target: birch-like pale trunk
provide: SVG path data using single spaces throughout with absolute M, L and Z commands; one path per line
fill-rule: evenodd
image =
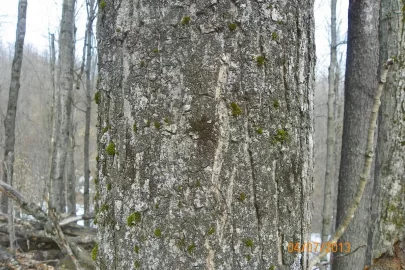
M 98 212 L 97 216 L 99 243 L 95 250 L 99 269 L 277 269 L 281 270 L 306 268 L 308 254 L 288 252 L 288 244 L 308 241 L 310 214 L 309 197 L 312 191 L 313 147 L 313 95 L 315 58 L 313 0 L 274 1 L 272 5 L 264 1 L 168 1 L 124 0 L 119 2 L 100 1 L 97 32 L 99 79 L 96 101 L 98 108 Z
M 89 181 L 90 177 L 89 158 L 89 149 L 90 131 L 91 109 L 91 78 L 92 44 L 92 39 L 93 35 L 92 31 L 93 23 L 95 16 L 95 9 L 94 0 L 87 0 L 86 3 L 87 9 L 86 42 L 86 50 L 87 54 L 86 59 L 86 84 L 85 88 L 86 96 L 85 128 L 84 145 L 84 214 L 87 215 L 90 213 L 90 203 L 89 188 L 90 184 Z M 90 224 L 89 220 L 86 220 L 84 225 L 89 226 Z
M 335 182 L 335 171 L 334 167 L 335 161 L 335 141 L 334 143 L 335 135 L 335 118 L 334 114 L 335 110 L 335 93 L 336 91 L 335 86 L 337 62 L 337 36 L 336 13 L 336 4 L 337 0 L 331 0 L 331 20 L 330 31 L 331 35 L 330 54 L 330 59 L 328 87 L 328 107 L 327 130 L 327 142 L 326 165 L 326 169 L 324 183 L 324 190 L 322 230 L 322 243 L 326 243 L 329 237 L 332 233 L 333 210 L 334 206 L 333 194 Z
M 62 17 L 60 26 L 59 49 L 59 63 L 60 67 L 59 82 L 60 112 L 58 119 L 60 123 L 56 138 L 56 144 L 52 159 L 51 176 L 51 190 L 50 192 L 52 205 L 56 208 L 57 212 L 65 212 L 64 177 L 65 164 L 69 142 L 69 125 L 71 110 L 71 105 L 73 82 L 74 46 L 74 14 L 75 0 L 63 0 Z
M 394 242 L 403 239 L 405 231 L 405 162 L 404 158 L 405 136 L 404 130 L 405 124 L 405 94 L 403 90 L 405 86 L 405 68 L 404 64 L 405 54 L 405 40 L 403 39 L 405 14 L 397 11 L 402 9 L 404 5 L 403 1 L 397 0 L 381 1 L 379 30 L 380 38 L 380 63 L 384 62 L 384 58 L 392 57 L 396 60 L 387 79 L 386 88 L 381 98 L 381 110 L 379 115 L 378 140 L 376 149 L 375 178 L 372 206 L 372 228 L 369 235 L 367 263 L 371 264 L 372 260 L 387 250 L 391 253 Z
M 13 185 L 14 161 L 15 157 L 15 125 L 17 110 L 18 98 L 20 86 L 20 79 L 23 56 L 24 42 L 26 30 L 26 24 L 27 2 L 26 0 L 20 0 L 18 6 L 18 18 L 16 30 L 16 37 L 13 61 L 11 72 L 11 78 L 9 92 L 9 96 L 6 116 L 4 120 L 5 139 L 4 152 L 4 160 L 1 166 L 3 166 L 3 172 L 2 179 L 5 181 L 11 186 Z M 8 201 L 8 197 L 2 194 L 1 203 L 2 203 L 1 208 L 2 212 L 9 215 L 8 226 L 11 253 L 14 253 L 15 247 L 14 216 L 13 205 L 12 201 Z

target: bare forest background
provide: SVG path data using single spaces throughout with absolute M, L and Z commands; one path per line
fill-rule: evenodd
M 14 186 L 32 202 L 43 202 L 45 179 L 49 176 L 50 135 L 51 129 L 50 122 L 52 98 L 51 91 L 52 85 L 49 62 L 49 51 L 38 52 L 36 48 L 27 43 L 24 48 L 24 57 L 21 75 L 21 85 L 16 122 L 16 149 Z M 83 147 L 85 124 L 85 95 L 83 82 L 79 81 L 73 90 L 74 137 L 74 156 L 76 188 L 76 200 L 79 207 L 83 207 L 83 190 L 84 186 L 83 159 Z M 0 121 L 4 120 L 8 99 L 8 86 L 10 82 L 10 72 L 13 55 L 13 44 L 2 44 L 0 51 Z M 96 130 L 94 126 L 97 111 L 93 109 L 91 118 L 92 126 L 90 130 L 90 168 L 94 177 L 96 152 Z M 76 59 L 76 71 L 80 71 L 80 59 Z M 4 125 L 1 126 L 0 139 L 4 139 Z M 1 143 L 0 148 L 2 152 L 5 143 Z M 93 75 L 97 67 L 93 63 Z

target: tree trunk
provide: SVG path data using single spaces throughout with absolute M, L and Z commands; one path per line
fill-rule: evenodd
M 49 162 L 49 179 L 45 179 L 44 193 L 47 197 L 51 189 L 51 176 L 52 160 L 53 154 L 56 148 L 56 135 L 59 128 L 59 123 L 58 118 L 60 106 L 59 101 L 60 101 L 59 94 L 59 90 L 56 86 L 55 79 L 55 65 L 56 61 L 55 42 L 55 35 L 50 33 L 50 70 L 51 76 L 52 94 L 51 92 L 52 97 L 52 101 L 50 117 L 50 144 L 49 149 L 50 147 Z
M 84 215 L 89 214 L 90 210 L 89 181 L 90 176 L 89 159 L 89 146 L 90 130 L 91 108 L 91 72 L 92 50 L 92 32 L 93 22 L 95 14 L 94 0 L 86 1 L 86 3 L 88 12 L 87 16 L 86 35 L 87 38 L 86 43 L 87 50 L 86 65 L 86 100 L 85 125 L 84 150 Z M 88 220 L 85 221 L 85 226 L 89 226 L 90 224 Z
M 331 0 L 331 24 L 330 28 L 331 34 L 330 55 L 330 59 L 328 87 L 328 108 L 327 131 L 327 144 L 326 165 L 326 169 L 324 183 L 323 217 L 322 226 L 322 243 L 326 243 L 329 239 L 332 233 L 333 210 L 334 202 L 332 194 L 333 194 L 335 184 L 334 171 L 334 153 L 335 144 L 334 140 L 335 136 L 335 118 L 334 114 L 335 108 L 335 94 L 336 90 L 335 87 L 337 60 L 337 41 L 336 10 L 336 0 Z
M 9 91 L 9 96 L 6 116 L 4 120 L 5 139 L 4 160 L 2 165 L 3 167 L 3 178 L 11 187 L 13 184 L 14 160 L 15 158 L 15 123 L 17 111 L 18 98 L 20 86 L 20 78 L 23 56 L 24 43 L 26 28 L 26 22 L 27 0 L 20 0 L 18 7 L 18 19 L 16 33 L 16 37 L 14 55 L 11 73 L 11 79 Z M 1 209 L 3 213 L 9 213 L 8 227 L 10 242 L 10 248 L 12 253 L 14 253 L 15 245 L 14 216 L 12 200 L 9 203 L 7 196 L 3 195 L 1 199 Z
M 20 78 L 23 55 L 24 43 L 26 28 L 26 19 L 27 1 L 20 0 L 18 7 L 18 19 L 16 33 L 16 38 L 14 54 L 11 73 L 11 78 L 7 111 L 4 121 L 5 134 L 4 139 L 4 161 L 1 165 L 3 168 L 3 179 L 12 185 L 14 160 L 15 136 L 15 122 L 17 110 L 18 97 L 20 86 Z M 1 197 L 1 209 L 3 213 L 7 213 L 8 209 L 8 200 L 7 196 L 3 195 Z M 10 178 L 6 175 L 10 172 Z
M 60 74 L 59 82 L 60 91 L 60 114 L 58 117 L 60 124 L 56 139 L 56 146 L 53 155 L 51 173 L 51 202 L 58 212 L 64 212 L 65 198 L 63 193 L 64 189 L 64 184 L 63 177 L 68 146 L 69 144 L 69 123 L 71 111 L 71 105 L 73 82 L 74 47 L 74 12 L 75 0 L 64 0 L 63 3 L 61 24 L 60 27 L 59 48 L 60 52 L 59 54 Z
M 390 0 L 386 1 L 381 1 L 380 20 L 380 66 L 389 58 L 393 58 L 397 61 L 392 68 L 386 84 L 381 100 L 381 110 L 379 115 L 378 140 L 376 151 L 375 176 L 374 190 L 372 207 L 372 217 L 373 223 L 369 238 L 369 247 L 367 261 L 368 264 L 382 253 L 392 249 L 394 243 L 403 238 L 405 230 L 405 203 L 404 199 L 405 181 L 404 179 L 405 169 L 403 150 L 405 143 L 405 135 L 402 131 L 405 125 L 404 110 L 405 95 L 403 91 L 405 79 L 403 74 L 404 70 L 404 59 L 405 55 L 403 51 L 405 44 L 402 37 L 404 29 L 403 26 L 404 14 L 397 11 L 403 8 L 403 2 L 398 0 Z
M 349 0 L 349 20 L 346 68 L 344 117 L 343 140 L 338 188 L 337 225 L 338 227 L 345 217 L 345 213 L 354 198 L 359 182 L 359 176 L 363 169 L 370 118 L 378 81 L 377 72 L 379 68 L 378 55 L 378 33 L 379 1 L 375 0 L 369 1 L 361 1 Z M 354 218 L 346 231 L 340 239 L 342 243 L 350 242 L 352 249 L 367 243 L 367 238 L 370 225 L 370 207 L 372 184 L 372 177 L 367 185 Z M 334 261 L 333 270 L 363 269 L 365 262 L 366 249 L 360 248 L 357 252 Z
M 67 205 L 67 211 L 69 214 L 76 215 L 76 183 L 75 164 L 74 160 L 75 140 L 75 130 L 73 121 L 75 112 L 74 108 L 70 118 L 70 124 L 69 122 L 70 129 L 69 134 L 70 132 L 69 145 L 67 154 L 66 167 L 66 187 L 67 201 L 66 199 Z
M 313 147 L 313 92 L 315 63 L 313 1 L 290 1 L 273 5 L 249 0 L 245 5 L 234 1 L 195 1 L 187 0 L 175 4 L 159 1 L 124 1 L 117 3 L 101 0 L 98 24 L 99 73 L 100 79 L 96 101 L 99 105 L 98 135 L 99 167 L 98 173 L 99 209 L 97 218 L 100 241 L 97 260 L 100 269 L 189 269 L 194 268 L 204 269 L 299 269 L 306 267 L 307 255 L 288 252 L 288 243 L 302 243 L 308 240 L 310 215 L 309 198 L 312 189 Z
M 333 206 L 332 213 L 333 217 L 332 222 L 332 232 L 336 231 L 335 230 L 337 207 L 336 200 L 337 202 L 339 173 L 341 158 L 342 141 L 343 127 L 343 121 L 344 99 L 344 91 L 343 87 L 339 87 L 343 77 L 341 74 L 341 68 L 342 64 L 341 58 L 336 67 L 335 88 L 335 135 L 334 158 L 334 176 L 333 184 L 332 195 L 330 199 L 333 203 L 332 208 Z M 332 253 L 330 258 L 332 261 L 333 257 Z

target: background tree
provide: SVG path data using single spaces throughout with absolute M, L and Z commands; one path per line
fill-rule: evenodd
M 93 22 L 96 16 L 95 11 L 97 6 L 94 0 L 86 0 L 87 19 L 86 30 L 86 71 L 86 85 L 85 89 L 86 93 L 86 101 L 85 124 L 84 149 L 84 211 L 85 215 L 90 213 L 90 198 L 89 194 L 90 180 L 89 153 L 90 154 L 89 148 L 90 144 L 89 139 L 90 141 L 91 107 L 91 91 L 92 93 L 91 76 L 92 68 L 91 66 L 92 62 L 92 58 Z M 89 226 L 89 221 L 85 221 L 85 225 Z
M 76 214 L 76 176 L 75 169 L 76 169 L 75 165 L 74 156 L 76 144 L 75 139 L 75 126 L 74 119 L 76 112 L 75 108 L 73 106 L 69 122 L 69 143 L 67 152 L 67 156 L 65 168 L 65 173 L 66 195 L 66 199 L 67 213 L 74 215 Z
M 212 3 L 185 1 L 176 5 L 160 2 L 143 1 L 136 7 L 129 1 L 123 1 L 118 6 L 111 2 L 101 0 L 98 21 L 99 83 L 96 101 L 99 105 L 98 136 L 99 163 L 98 182 L 99 199 L 97 220 L 99 228 L 100 243 L 95 250 L 100 269 L 129 269 L 142 266 L 152 269 L 186 269 L 192 266 L 210 269 L 261 269 L 274 267 L 278 269 L 298 269 L 306 264 L 306 253 L 301 257 L 287 251 L 287 242 L 303 242 L 307 240 L 310 216 L 308 203 L 311 190 L 313 131 L 313 106 L 312 101 L 314 68 L 313 1 L 291 1 L 274 4 L 259 2 L 236 3 L 230 0 Z
M 53 152 L 56 148 L 56 138 L 57 130 L 59 130 L 59 124 L 58 117 L 60 108 L 59 87 L 56 87 L 55 74 L 56 76 L 56 59 L 55 38 L 55 34 L 49 34 L 49 54 L 50 54 L 49 58 L 49 62 L 51 86 L 51 92 L 50 90 L 51 95 L 50 100 L 51 108 L 49 114 L 50 121 L 49 124 L 50 130 L 49 165 L 49 179 L 44 180 L 46 181 L 44 191 L 45 189 L 44 195 L 51 190 L 51 177 L 50 172 L 51 174 L 52 158 Z
M 381 1 L 379 30 L 380 44 L 380 65 L 389 58 L 397 60 L 388 77 L 385 89 L 381 99 L 381 109 L 378 123 L 378 138 L 376 150 L 374 185 L 372 200 L 372 223 L 368 241 L 367 264 L 371 264 L 372 259 L 377 257 L 382 253 L 386 251 L 392 252 L 393 244 L 404 237 L 405 229 L 405 177 L 405 168 L 403 151 L 405 136 L 402 131 L 405 125 L 404 110 L 405 95 L 403 90 L 405 79 L 403 74 L 404 70 L 404 41 L 402 40 L 404 12 L 397 12 L 403 8 L 403 2 L 398 0 Z
M 60 26 L 59 49 L 59 60 L 60 70 L 59 79 L 60 115 L 57 116 L 60 123 L 56 138 L 56 146 L 53 153 L 51 168 L 51 202 L 58 212 L 65 212 L 65 199 L 64 192 L 65 188 L 63 174 L 64 176 L 65 164 L 69 142 L 69 126 L 71 110 L 71 106 L 73 82 L 74 50 L 74 14 L 75 0 L 63 0 L 62 17 Z
M 363 169 L 369 123 L 378 81 L 377 72 L 379 67 L 378 52 L 379 47 L 378 36 L 379 1 L 358 1 L 350 0 L 348 16 L 349 20 L 346 66 L 343 140 L 338 188 L 337 215 L 337 227 L 342 222 L 348 209 L 354 198 L 359 182 L 359 176 Z M 340 239 L 340 242 L 350 242 L 353 249 L 367 243 L 368 231 L 370 224 L 370 207 L 373 179 L 371 171 L 371 179 L 367 185 L 363 196 L 352 223 Z M 361 249 L 351 255 L 335 260 L 333 266 L 334 270 L 353 269 L 362 269 L 365 264 L 366 249 Z
M 328 72 L 328 107 L 327 130 L 327 144 L 326 165 L 324 191 L 323 218 L 322 225 L 322 241 L 323 243 L 327 242 L 329 237 L 332 233 L 332 228 L 334 202 L 332 194 L 333 194 L 335 182 L 335 171 L 334 167 L 335 159 L 335 150 L 334 152 L 335 144 L 335 93 L 337 89 L 335 88 L 336 84 L 337 62 L 337 36 L 336 13 L 336 0 L 331 0 L 331 20 L 330 31 L 331 35 L 330 50 L 330 64 Z
M 7 110 L 4 121 L 5 135 L 5 141 L 4 162 L 1 166 L 3 167 L 3 179 L 12 185 L 14 161 L 15 133 L 15 120 L 17 112 L 17 105 L 20 86 L 20 77 L 22 64 L 26 23 L 26 19 L 27 1 L 21 0 L 18 6 L 18 19 L 16 33 L 16 38 L 13 62 L 11 72 L 11 77 Z M 2 196 L 2 212 L 7 214 L 8 208 L 8 201 L 7 196 Z
M 20 77 L 22 64 L 26 24 L 27 0 L 20 0 L 18 7 L 18 19 L 16 33 L 15 49 L 11 73 L 11 79 L 9 93 L 7 112 L 4 122 L 5 138 L 4 160 L 2 165 L 3 167 L 3 172 L 2 179 L 8 183 L 11 187 L 13 184 L 14 165 L 15 155 L 15 128 L 17 109 L 17 105 L 20 86 Z M 13 220 L 14 216 L 13 211 L 13 205 L 11 201 L 9 203 L 7 197 L 3 195 L 1 200 L 2 206 L 2 213 L 9 213 L 9 223 L 10 245 L 11 250 L 14 251 L 14 243 L 15 239 L 14 232 L 14 225 Z

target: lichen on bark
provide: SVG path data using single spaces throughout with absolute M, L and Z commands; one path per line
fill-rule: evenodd
M 264 269 L 275 266 L 279 269 L 288 269 L 297 262 L 297 255 L 286 252 L 288 241 L 302 242 L 306 240 L 309 226 L 309 197 L 312 187 L 311 177 L 312 163 L 314 48 L 312 1 L 300 1 L 276 2 L 270 12 L 265 3 L 246 1 L 213 1 L 210 6 L 204 1 L 183 1 L 174 5 L 166 2 L 134 0 L 121 2 L 99 14 L 98 27 L 99 73 L 102 79 L 97 89 L 103 93 L 99 106 L 99 126 L 106 122 L 112 127 L 105 135 L 100 132 L 98 145 L 101 159 L 99 171 L 100 187 L 113 180 L 114 188 L 109 192 L 102 188 L 99 204 L 110 204 L 108 215 L 117 222 L 111 226 L 100 225 L 99 236 L 98 262 L 101 269 L 134 269 L 134 261 L 142 269 Z M 270 143 L 273 135 L 283 129 L 288 130 L 288 139 L 276 145 Z M 128 226 L 128 217 L 133 213 L 140 213 L 142 219 L 133 226 Z M 111 156 L 104 152 L 111 140 L 119 155 Z M 265 56 L 265 64 L 259 67 L 255 58 L 259 55 Z M 306 253 L 298 262 L 299 267 L 305 266 L 306 258 Z M 228 24 L 237 23 L 236 31 L 229 31 Z M 148 123 L 137 126 L 137 132 L 133 132 L 133 123 Z M 272 32 L 278 32 L 278 42 L 273 41 Z M 275 111 L 274 100 L 278 100 L 280 105 Z M 257 136 L 258 125 L 264 132 Z M 277 23 L 280 18 L 287 23 L 281 25 Z M 150 123 L 160 122 L 159 129 Z M 286 59 L 282 66 L 279 59 Z M 185 17 L 189 17 L 186 23 L 182 23 Z

